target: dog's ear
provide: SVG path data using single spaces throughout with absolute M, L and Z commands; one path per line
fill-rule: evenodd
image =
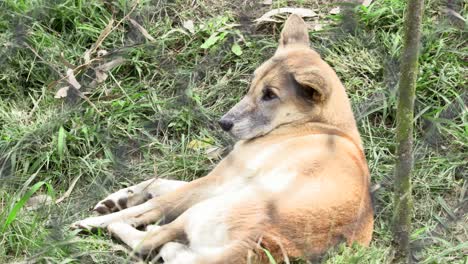
M 320 102 L 324 101 L 329 97 L 330 93 L 330 89 L 326 80 L 320 73 L 319 69 L 312 67 L 306 67 L 298 70 L 292 73 L 294 79 L 300 87 L 300 90 L 298 94 L 300 96 L 305 98 L 303 99 L 311 100 L 315 102 Z
M 282 30 L 280 39 L 279 44 L 278 50 L 287 46 L 296 44 L 297 45 L 303 45 L 309 47 L 309 38 L 307 30 L 307 26 L 302 18 L 295 14 L 291 14 L 288 18 Z

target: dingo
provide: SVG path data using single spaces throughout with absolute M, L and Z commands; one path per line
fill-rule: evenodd
M 313 50 L 309 48 L 309 40 L 305 23 L 299 16 L 291 15 L 286 22 L 281 34 L 279 46 L 274 56 L 258 68 L 246 96 L 219 120 L 221 128 L 239 140 L 230 154 L 221 161 L 214 170 L 206 176 L 191 182 L 155 179 L 118 191 L 97 204 L 95 210 L 103 215 L 90 218 L 74 223 L 72 227 L 85 229 L 104 228 L 139 253 L 144 254 L 159 250 L 159 256 L 167 263 L 179 264 L 240 263 L 264 263 L 269 261 L 264 250 L 268 250 L 278 262 L 291 257 L 315 258 L 331 247 L 341 242 L 369 245 L 373 229 L 373 213 L 369 188 L 369 173 L 356 123 L 344 88 L 333 69 Z M 166 224 L 141 231 L 134 228 L 161 221 Z

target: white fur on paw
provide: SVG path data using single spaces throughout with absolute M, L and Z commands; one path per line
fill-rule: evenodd
M 134 250 L 137 250 L 146 237 L 147 236 L 147 232 L 137 230 L 130 225 L 126 223 L 122 222 L 115 222 L 110 224 L 109 224 L 107 228 L 110 233 L 115 237 L 119 238 L 121 240 L 129 246 Z
M 146 231 L 153 232 L 158 230 L 162 227 L 161 226 L 157 225 L 147 225 L 145 229 Z
M 173 261 L 177 258 L 178 255 L 183 254 L 188 250 L 187 246 L 184 245 L 176 242 L 168 242 L 160 249 L 159 256 L 163 259 L 164 263 L 168 262 Z

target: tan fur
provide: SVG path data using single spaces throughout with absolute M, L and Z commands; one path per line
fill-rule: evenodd
M 207 176 L 188 183 L 164 181 L 145 182 L 154 198 L 140 204 L 111 214 L 85 219 L 74 224 L 74 228 L 108 227 L 110 232 L 134 249 L 146 254 L 161 247 L 160 255 L 166 263 L 269 263 L 263 249 L 267 249 L 278 261 L 293 257 L 315 258 L 340 242 L 368 245 L 371 239 L 373 228 L 373 214 L 369 190 L 369 174 L 359 135 L 345 90 L 335 73 L 308 45 L 308 38 L 304 22 L 300 17 L 293 15 L 288 19 L 282 33 L 279 47 L 273 58 L 266 62 L 256 70 L 250 89 L 245 98 L 224 117 L 236 121 L 230 133 L 241 139 L 230 154 Z M 116 211 L 124 208 L 108 208 L 109 200 L 116 204 L 115 197 L 123 198 L 122 193 L 145 190 L 140 184 L 101 201 L 96 208 L 107 207 L 101 212 Z M 169 223 L 151 231 L 139 231 L 132 227 L 158 222 L 162 219 Z M 266 87 L 274 92 L 279 97 L 268 102 L 262 102 Z M 188 245 L 172 242 L 188 239 Z M 260 116 L 256 119 L 245 119 L 255 114 Z M 172 188 L 164 192 L 163 183 Z

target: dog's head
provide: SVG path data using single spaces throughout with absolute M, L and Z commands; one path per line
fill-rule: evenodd
M 301 123 L 312 121 L 321 122 L 329 119 L 327 112 L 330 107 L 330 101 L 337 78 L 333 70 L 320 58 L 319 54 L 309 48 L 309 38 L 306 25 L 302 18 L 296 15 L 291 15 L 287 20 L 281 34 L 279 46 L 274 56 L 263 64 L 256 70 L 248 92 L 242 100 L 220 119 L 219 123 L 223 130 L 230 132 L 233 136 L 239 139 L 249 139 L 266 134 L 278 127 L 286 124 Z

